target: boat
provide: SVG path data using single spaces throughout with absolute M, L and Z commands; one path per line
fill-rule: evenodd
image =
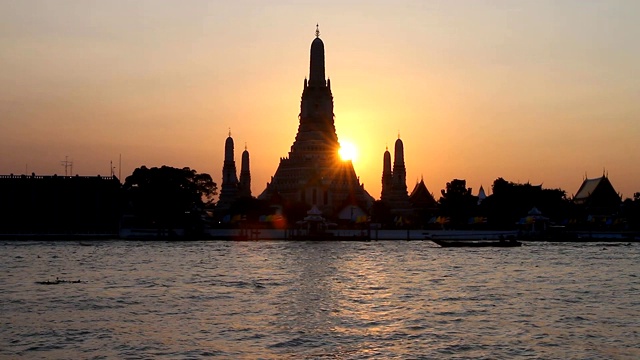
M 444 230 L 440 231 L 423 232 L 423 238 L 426 240 L 436 239 L 441 240 L 465 241 L 478 240 L 504 240 L 515 239 L 520 235 L 518 231 L 506 230 L 507 231 L 493 230 Z
M 452 241 L 433 239 L 429 239 L 433 242 L 443 247 L 517 247 L 522 246 L 522 243 L 516 240 L 509 240 L 487 241 Z

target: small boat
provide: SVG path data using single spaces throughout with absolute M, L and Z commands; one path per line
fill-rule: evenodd
M 522 243 L 516 240 L 509 240 L 487 241 L 449 241 L 445 240 L 429 239 L 433 242 L 443 247 L 517 247 L 522 246 Z

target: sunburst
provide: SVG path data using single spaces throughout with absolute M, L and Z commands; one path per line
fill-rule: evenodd
M 358 153 L 357 150 L 356 146 L 352 143 L 347 141 L 341 141 L 340 144 L 341 146 L 339 150 L 339 154 L 342 160 L 345 161 L 355 161 L 357 158 Z

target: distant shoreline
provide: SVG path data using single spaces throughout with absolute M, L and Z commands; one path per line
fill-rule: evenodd
M 372 230 L 368 238 L 362 239 L 362 230 L 334 230 L 329 237 L 313 240 L 292 238 L 290 230 L 267 229 L 253 230 L 251 236 L 246 236 L 247 231 L 238 229 L 214 229 L 201 236 L 191 237 L 152 236 L 148 232 L 142 236 L 124 237 L 117 233 L 103 233 L 55 234 L 38 233 L 0 234 L 0 240 L 7 241 L 76 241 L 85 242 L 114 240 L 119 241 L 377 241 L 427 241 L 431 238 L 455 240 L 487 240 L 511 237 L 515 236 L 518 240 L 550 242 L 640 242 L 640 232 L 591 232 L 585 231 L 571 232 L 552 238 L 521 238 L 517 236 L 515 231 L 433 230 Z

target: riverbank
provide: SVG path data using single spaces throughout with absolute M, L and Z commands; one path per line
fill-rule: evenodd
M 336 229 L 327 231 L 327 237 L 304 238 L 297 237 L 295 231 L 288 229 L 209 229 L 201 236 L 193 238 L 185 238 L 182 232 L 175 232 L 171 235 L 143 229 L 139 231 L 128 231 L 119 233 L 92 233 L 58 234 L 25 233 L 15 234 L 0 234 L 0 240 L 75 241 L 86 242 L 96 240 L 169 240 L 173 241 L 196 240 L 242 240 L 246 241 L 267 240 L 327 240 L 331 241 L 396 240 L 406 240 L 410 241 L 435 239 L 444 240 L 482 240 L 515 239 L 530 241 L 568 242 L 640 242 L 640 234 L 636 232 L 599 232 L 577 231 L 556 234 L 552 237 L 527 237 L 515 231 L 444 230 L 423 230 L 419 229 L 389 230 L 373 229 L 369 231 L 357 229 Z

